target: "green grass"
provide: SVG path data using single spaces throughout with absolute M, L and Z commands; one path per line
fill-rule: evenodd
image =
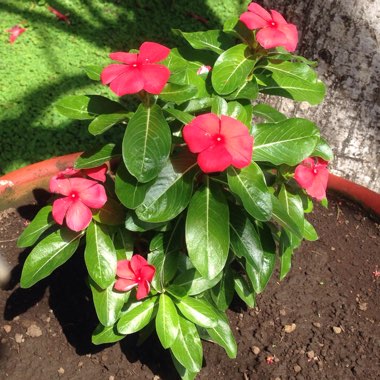
M 54 107 L 55 102 L 66 95 L 73 94 L 105 94 L 112 96 L 109 90 L 97 82 L 91 81 L 84 73 L 82 66 L 93 64 L 105 66 L 109 63 L 108 54 L 112 51 L 127 51 L 132 48 L 138 48 L 143 41 L 154 41 L 162 43 L 169 47 L 177 46 L 182 43 L 171 32 L 171 28 L 179 28 L 185 31 L 196 31 L 220 27 L 225 20 L 242 12 L 250 0 L 70 0 L 52 1 L 0 0 L 0 30 L 4 31 L 16 24 L 21 24 L 28 29 L 13 45 L 8 43 L 8 33 L 2 32 L 0 37 L 0 174 L 13 170 L 24 165 L 54 156 L 87 149 L 94 144 L 94 138 L 87 131 L 87 123 L 69 120 L 59 114 Z M 47 3 L 64 14 L 69 13 L 71 26 L 59 20 L 47 10 Z M 116 128 L 111 131 L 112 137 L 119 137 L 122 133 L 121 129 Z M 193 15 L 196 14 L 208 20 L 207 26 Z M 108 136 L 103 136 L 95 140 L 100 143 Z

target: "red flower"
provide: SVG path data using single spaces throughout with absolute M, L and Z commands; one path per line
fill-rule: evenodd
M 92 213 L 90 208 L 97 209 L 101 208 L 106 203 L 107 199 L 106 193 L 104 187 L 96 182 L 91 180 L 77 177 L 71 178 L 55 178 L 53 177 L 50 183 L 50 191 L 59 194 L 66 196 L 53 201 L 53 206 L 52 213 L 54 220 L 62 226 L 64 219 L 66 220 L 67 227 L 74 231 L 80 231 L 84 229 L 90 224 L 92 217 Z
M 271 14 L 259 5 L 255 3 L 251 3 L 248 7 L 248 12 L 244 12 L 240 17 L 240 20 L 250 29 L 261 29 L 256 33 L 256 38 L 260 45 L 266 49 L 282 46 L 290 52 L 295 51 L 298 41 L 298 32 L 295 25 L 287 23 L 281 14 L 274 10 L 270 10 Z
M 57 10 L 50 6 L 47 6 L 47 9 L 57 17 L 58 19 L 63 21 L 67 23 L 68 24 L 70 24 L 70 21 L 68 16 L 63 14 Z
M 9 34 L 10 32 L 9 41 L 12 45 L 20 35 L 26 31 L 26 29 L 19 26 L 20 25 L 16 25 L 11 28 L 6 30 Z
M 219 118 L 216 114 L 208 113 L 196 117 L 188 124 L 183 128 L 183 137 L 189 148 L 192 153 L 199 153 L 197 161 L 202 171 L 206 173 L 223 171 L 230 165 L 240 168 L 247 166 L 251 163 L 253 144 L 254 139 L 250 135 L 247 127 L 239 121 L 231 117 L 223 115 Z
M 155 267 L 151 265 L 140 255 L 136 254 L 137 255 L 132 256 L 131 260 L 122 260 L 118 261 L 117 268 L 117 279 L 114 286 L 116 290 L 121 291 L 128 291 L 137 286 L 137 292 L 136 296 L 137 300 L 139 300 L 145 297 L 149 294 L 150 290 L 150 284 L 155 274 Z
M 310 157 L 304 160 L 303 160 L 301 164 L 296 167 L 294 177 L 300 186 L 305 189 L 308 194 L 318 200 L 323 200 L 326 196 L 326 191 L 329 173 L 327 168 L 328 162 L 327 162 L 320 158 L 312 158 Z
M 124 64 L 112 64 L 103 69 L 101 76 L 101 80 L 103 84 L 110 84 L 110 89 L 119 96 L 137 93 L 143 90 L 152 94 L 159 94 L 162 90 L 169 78 L 170 72 L 166 66 L 156 63 L 163 60 L 170 54 L 170 49 L 157 43 L 149 42 L 144 42 L 141 46 L 138 54 L 134 53 L 116 52 L 110 54 L 110 58 Z

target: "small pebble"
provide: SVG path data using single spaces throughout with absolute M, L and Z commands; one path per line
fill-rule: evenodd
M 333 330 L 335 334 L 339 334 L 343 331 L 342 330 L 340 327 L 335 326 L 334 325 Z
M 17 316 L 13 318 L 13 321 L 17 321 L 21 318 L 18 316 Z
M 297 373 L 301 372 L 302 368 L 298 365 L 295 365 L 294 367 L 294 371 Z
M 160 377 L 157 375 L 156 374 L 153 378 L 153 380 L 160 380 Z
M 251 348 L 252 352 L 256 355 L 258 355 L 260 352 L 261 351 L 259 347 L 256 346 L 252 346 Z
M 26 334 L 31 337 L 40 337 L 42 335 L 42 331 L 40 327 L 35 324 L 32 324 L 27 330 Z
M 281 380 L 281 378 L 279 377 L 277 377 L 273 380 Z
M 82 367 L 84 363 L 81 361 L 78 363 L 78 367 L 81 368 Z
M 281 309 L 280 311 L 280 315 L 282 316 L 286 316 L 286 310 L 285 309 Z
M 10 332 L 12 328 L 11 325 L 4 325 L 3 328 L 6 333 L 9 333 Z
M 115 380 L 115 378 L 112 374 L 111 377 L 110 375 L 108 380 Z
M 287 325 L 284 326 L 284 331 L 287 333 L 292 333 L 296 328 L 296 324 L 294 323 Z
M 314 322 L 312 323 L 314 327 L 319 328 L 321 327 L 321 324 L 318 322 Z
M 360 303 L 359 304 L 359 308 L 360 310 L 365 311 L 368 309 L 368 304 L 364 302 Z
M 313 350 L 311 350 L 307 352 L 307 355 L 309 359 L 313 359 L 315 356 L 315 354 Z
M 23 335 L 18 333 L 15 334 L 15 339 L 16 343 L 19 343 L 20 344 L 24 342 Z
M 62 375 L 66 372 L 65 371 L 61 366 L 58 370 L 58 372 L 61 376 Z

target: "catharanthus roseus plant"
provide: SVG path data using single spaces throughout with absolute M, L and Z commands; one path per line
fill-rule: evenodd
M 191 33 L 175 30 L 187 46 L 179 49 L 148 41 L 135 50 L 110 53 L 111 63 L 104 59 L 104 67 L 86 66 L 88 76 L 109 88 L 111 98 L 120 97 L 119 101 L 96 95 L 70 96 L 57 103 L 58 111 L 71 118 L 90 121 L 88 129 L 92 135 L 98 135 L 117 125 L 125 130 L 122 141 L 113 141 L 82 154 L 75 166 L 57 174 L 51 181 L 52 203 L 41 210 L 19 238 L 19 247 L 35 246 L 25 261 L 20 285 L 28 288 L 68 261 L 82 242 L 88 278 L 99 323 L 92 336 L 94 344 L 111 343 L 137 332 L 149 333 L 155 330 L 164 348 L 170 350 L 174 364 L 182 378 L 193 379 L 202 367 L 202 338 L 222 346 L 231 359 L 237 355 L 236 343 L 225 312 L 236 293 L 250 308 L 255 305 L 256 296 L 263 292 L 277 264 L 281 280 L 290 271 L 293 252 L 304 240 L 317 240 L 317 233 L 304 216 L 314 207 L 310 197 L 325 203 L 328 167 L 332 152 L 313 122 L 303 118 L 288 117 L 264 102 L 261 93 L 317 104 L 323 100 L 325 88 L 313 68 L 315 63 L 293 53 L 298 41 L 297 28 L 274 10 L 266 10 L 254 2 L 240 17 L 226 22 L 224 29 Z

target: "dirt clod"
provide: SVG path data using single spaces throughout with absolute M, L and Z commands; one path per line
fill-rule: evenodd
M 12 326 L 7 324 L 8 325 L 4 325 L 3 328 L 6 333 L 10 333 L 12 329 Z
M 38 325 L 34 324 L 31 324 L 27 330 L 26 334 L 31 337 L 40 337 L 42 335 L 42 331 L 40 327 Z
M 288 324 L 284 326 L 284 330 L 286 333 L 290 333 L 294 332 L 296 328 L 296 324 L 294 323 L 290 324 Z

